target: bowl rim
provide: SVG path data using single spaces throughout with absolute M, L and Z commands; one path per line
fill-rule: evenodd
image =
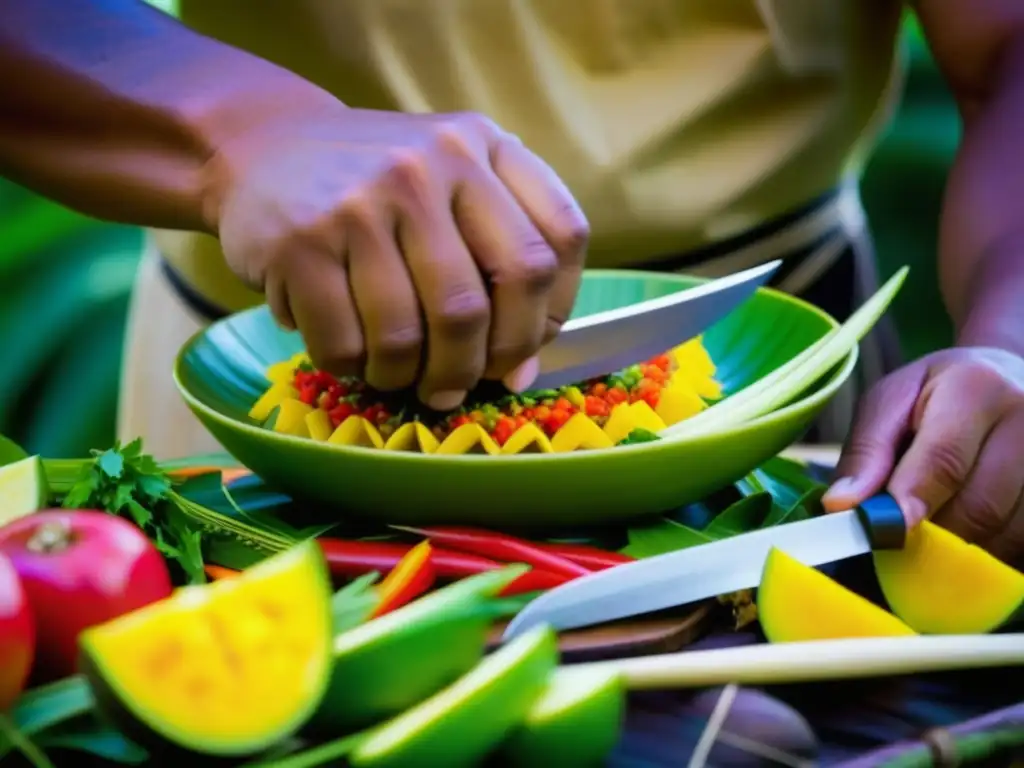
M 230 417 L 209 406 L 189 391 L 182 379 L 181 371 L 186 353 L 216 324 L 226 322 L 239 315 L 269 311 L 267 304 L 259 304 L 228 316 L 197 331 L 189 337 L 176 354 L 172 374 L 178 392 L 192 410 L 201 412 L 208 418 L 230 429 L 250 434 L 254 439 L 295 445 L 301 448 L 340 456 L 355 455 L 363 459 L 371 455 L 390 462 L 438 462 L 476 464 L 485 460 L 490 464 L 511 462 L 519 464 L 535 461 L 553 462 L 594 461 L 614 450 L 615 454 L 665 451 L 683 445 L 700 446 L 788 419 L 794 413 L 809 408 L 830 397 L 850 378 L 859 357 L 859 344 L 853 347 L 842 364 L 819 389 L 807 396 L 794 401 L 785 407 L 718 432 L 668 438 L 642 443 L 583 451 L 546 453 L 482 455 L 472 454 L 446 454 L 440 457 L 419 452 L 371 450 L 361 447 L 327 443 L 277 432 Z M 678 278 L 688 281 L 706 282 L 708 278 L 672 273 L 653 273 L 640 270 L 595 269 L 586 271 L 586 275 L 595 277 Z M 759 287 L 756 292 L 771 294 L 774 298 L 796 305 L 823 319 L 833 330 L 841 324 L 826 312 L 804 300 L 771 287 Z

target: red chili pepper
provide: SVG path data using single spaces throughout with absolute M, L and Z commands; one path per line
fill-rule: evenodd
M 392 526 L 397 529 L 424 536 L 441 545 L 510 563 L 517 562 L 564 575 L 570 578 L 588 575 L 590 570 L 563 557 L 538 548 L 531 542 L 511 536 L 473 528 L 456 526 L 419 528 Z
M 634 558 L 624 554 L 603 550 L 592 546 L 560 543 L 537 543 L 534 545 L 543 550 L 560 556 L 577 564 L 595 571 L 604 569 L 618 565 L 634 562 Z
M 377 541 L 355 541 L 320 537 L 319 542 L 332 575 L 337 578 L 353 578 L 373 571 L 389 573 L 413 547 L 409 544 Z M 437 580 L 452 581 L 505 567 L 505 563 L 476 555 L 434 547 L 430 556 Z M 533 568 L 506 586 L 500 595 L 507 596 L 554 588 L 569 580 L 566 576 L 541 569 Z
M 398 608 L 414 599 L 429 589 L 434 584 L 435 574 L 431 561 L 431 546 L 429 541 L 423 541 L 411 549 L 388 574 L 378 588 L 380 598 L 370 618 L 375 618 Z

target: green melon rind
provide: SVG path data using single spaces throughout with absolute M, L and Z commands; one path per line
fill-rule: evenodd
M 501 608 L 493 598 L 506 586 L 525 571 L 526 567 L 510 567 L 465 578 L 380 617 L 338 635 L 333 644 L 333 665 L 326 691 L 316 712 L 305 729 L 311 733 L 329 737 L 378 724 L 423 701 L 471 670 L 483 657 L 489 632 Z
M 536 768 L 547 765 L 569 768 L 602 765 L 618 742 L 621 734 L 625 712 L 625 687 L 620 673 L 578 669 L 559 668 L 552 676 L 545 692 L 534 704 L 520 725 L 503 744 L 501 754 L 504 764 L 518 768 Z
M 445 689 L 370 732 L 349 755 L 348 763 L 355 768 L 459 768 L 477 765 L 484 757 L 493 752 L 523 719 L 544 691 L 548 679 L 558 664 L 558 649 L 555 633 L 548 626 L 540 626 L 519 637 L 483 659 L 475 668 Z
M 89 683 L 100 712 L 130 739 L 155 754 L 176 755 L 187 754 L 190 762 L 204 762 L 258 755 L 298 731 L 312 715 L 326 690 L 330 667 L 331 636 L 329 631 L 325 633 L 322 657 L 321 684 L 296 706 L 295 715 L 272 732 L 213 740 L 203 740 L 179 731 L 170 724 L 149 722 L 140 708 L 133 705 L 128 694 L 118 688 L 113 668 L 117 660 L 104 664 L 90 644 L 88 631 L 80 637 L 79 669 Z M 327 567 L 321 549 L 313 540 L 308 540 L 261 562 L 246 571 L 245 579 L 258 571 L 285 570 L 301 562 L 312 577 L 304 598 L 322 603 L 326 628 L 331 626 L 331 584 Z

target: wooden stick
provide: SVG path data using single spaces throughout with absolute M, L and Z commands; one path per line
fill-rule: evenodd
M 1024 633 L 1013 634 L 871 638 L 768 644 L 657 655 L 571 665 L 575 668 L 619 672 L 631 690 L 698 687 L 732 683 L 757 685 L 918 673 L 943 670 L 1024 665 Z

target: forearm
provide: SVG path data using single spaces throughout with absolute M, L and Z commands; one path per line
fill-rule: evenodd
M 293 74 L 246 53 L 195 34 L 171 18 L 137 0 L 0 0 L 0 163 L 0 173 L 87 214 L 118 221 L 159 227 L 214 231 L 217 180 L 211 178 L 209 160 L 223 144 L 240 131 L 290 109 L 333 101 L 329 95 Z
M 966 104 L 963 140 L 948 181 L 940 230 L 939 272 L 943 295 L 956 329 L 958 345 L 1000 347 L 1024 354 L 1024 152 L 1020 151 L 1024 133 L 1024 38 L 1008 45 L 994 70 L 991 89 L 972 104 Z

